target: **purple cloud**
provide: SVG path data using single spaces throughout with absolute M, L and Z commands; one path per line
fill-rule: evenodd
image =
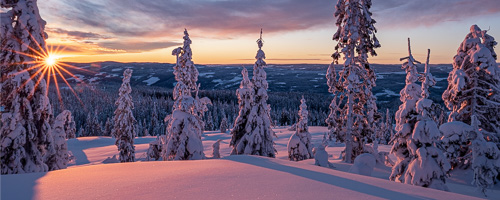
M 388 27 L 406 27 L 427 26 L 431 26 L 448 21 L 459 21 L 470 18 L 494 14 L 500 12 L 500 3 L 496 0 L 413 0 L 409 1 L 405 0 L 374 0 L 372 12 L 374 13 L 374 18 L 379 22 L 379 26 Z
M 49 33 L 55 33 L 65 35 L 73 39 L 78 40 L 92 40 L 107 39 L 111 39 L 112 37 L 99 34 L 91 32 L 73 31 L 71 31 L 59 28 L 46 28 L 45 31 Z
M 118 49 L 130 52 L 137 52 L 170 47 L 179 44 L 165 41 L 172 40 L 178 41 L 183 29 L 187 28 L 198 36 L 210 38 L 233 38 L 249 34 L 255 35 L 263 27 L 266 34 L 279 34 L 285 32 L 312 29 L 330 28 L 335 26 L 335 20 L 333 16 L 336 0 L 277 0 L 273 1 L 259 0 L 191 0 L 187 1 L 169 0 L 48 0 L 40 1 L 43 17 L 51 20 L 57 24 L 66 24 L 70 26 L 71 31 L 58 28 L 47 29 L 47 31 L 66 35 L 84 43 L 91 39 L 93 44 L 103 48 Z M 496 0 L 373 0 L 372 11 L 377 22 L 376 27 L 387 29 L 398 27 L 432 26 L 448 21 L 458 21 L 473 17 L 477 17 L 493 14 L 500 12 L 500 3 Z M 144 38 L 143 42 L 138 42 L 137 38 Z M 102 40 L 112 38 L 116 40 Z M 50 21 L 48 27 L 52 27 Z
M 68 23 L 77 23 L 97 28 L 117 36 L 178 36 L 184 28 L 206 33 L 206 37 L 219 37 L 228 38 L 243 34 L 252 34 L 262 28 L 268 33 L 302 30 L 320 27 L 334 26 L 333 12 L 336 1 L 332 0 L 316 0 L 312 1 L 294 0 L 269 1 L 263 0 L 233 0 L 229 1 L 199 0 L 182 1 L 174 0 L 109 0 L 105 1 L 91 0 L 61 0 L 47 14 L 57 16 L 62 20 Z M 373 0 L 373 8 L 374 18 L 379 22 L 379 26 L 430 26 L 446 21 L 457 20 L 500 12 L 500 3 L 496 0 L 410 0 Z
M 335 2 L 330 0 L 317 0 L 313 1 L 295 0 L 270 1 L 260 0 L 248 1 L 244 0 L 222 1 L 200 0 L 181 1 L 173 0 L 112 0 L 104 1 L 82 0 L 67 0 L 58 2 L 59 6 L 53 8 L 48 14 L 61 16 L 60 19 L 69 23 L 77 23 L 101 29 L 106 32 L 119 36 L 177 36 L 185 28 L 197 30 L 209 33 L 208 37 L 214 36 L 219 37 L 229 37 L 233 34 L 252 34 L 263 27 L 268 33 L 285 31 L 302 30 L 329 23 L 333 23 L 333 11 Z

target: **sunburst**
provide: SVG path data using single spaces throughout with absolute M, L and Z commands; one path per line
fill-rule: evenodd
M 81 83 L 85 84 L 81 79 L 66 69 L 68 68 L 80 70 L 92 73 L 92 72 L 67 63 L 62 62 L 60 59 L 66 56 L 62 54 L 66 48 L 59 46 L 55 46 L 51 45 L 46 48 L 42 48 L 40 44 L 39 45 L 30 33 L 31 38 L 36 44 L 38 48 L 36 49 L 32 47 L 28 46 L 28 47 L 34 54 L 29 54 L 22 52 L 14 52 L 31 58 L 32 61 L 24 63 L 31 66 L 17 73 L 22 73 L 27 71 L 31 73 L 30 80 L 35 81 L 35 89 L 45 77 L 46 81 L 46 94 L 48 94 L 52 78 L 53 78 L 53 82 L 56 89 L 57 95 L 62 108 L 64 107 L 58 82 L 58 77 L 64 82 L 82 105 L 83 103 L 65 77 L 64 74 L 68 75 Z M 29 81 L 26 81 L 20 89 L 24 87 Z

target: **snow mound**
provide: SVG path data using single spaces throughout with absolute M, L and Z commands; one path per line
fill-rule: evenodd
M 366 176 L 371 176 L 376 164 L 376 159 L 372 154 L 368 153 L 366 153 L 359 155 L 354 161 L 354 163 L 350 169 L 349 172 Z
M 370 177 L 355 175 L 325 168 L 277 159 L 254 156 L 229 156 L 224 159 L 187 161 L 151 162 L 141 162 L 86 166 L 48 172 L 2 176 L 2 199 L 125 199 L 129 198 L 142 199 L 312 199 L 371 199 L 465 199 L 470 200 L 476 198 L 472 197 L 408 185 Z

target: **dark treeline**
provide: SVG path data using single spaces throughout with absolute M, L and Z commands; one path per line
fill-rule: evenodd
M 50 97 L 55 115 L 59 114 L 63 109 L 70 110 L 74 116 L 79 136 L 109 135 L 110 128 L 112 121 L 113 114 L 116 108 L 115 101 L 117 97 L 119 85 L 107 85 L 100 84 L 88 86 L 75 86 L 75 91 L 81 101 L 67 88 L 61 88 L 60 91 L 62 98 L 58 102 L 57 91 L 50 91 Z M 138 122 L 136 130 L 139 137 L 149 133 L 151 135 L 164 134 L 165 130 L 163 120 L 171 111 L 173 103 L 172 96 L 172 90 L 167 88 L 137 85 L 132 87 L 132 96 L 135 107 L 133 111 L 135 117 Z M 326 126 L 324 121 L 329 112 L 329 103 L 333 97 L 327 94 L 322 94 L 291 92 L 269 92 L 269 97 L 268 102 L 271 106 L 271 117 L 276 126 L 281 126 L 294 124 L 298 118 L 298 112 L 300 103 L 300 99 L 303 94 L 307 102 L 309 113 L 309 125 L 316 126 Z M 232 124 L 239 111 L 237 98 L 234 91 L 226 90 L 202 90 L 199 94 L 200 97 L 206 97 L 210 98 L 213 104 L 205 115 L 204 119 L 206 123 L 206 131 L 218 130 L 221 122 L 224 116 L 228 118 L 229 128 Z M 157 106 L 155 110 L 155 102 Z

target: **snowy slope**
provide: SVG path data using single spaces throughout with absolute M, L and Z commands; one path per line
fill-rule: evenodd
M 357 199 L 473 199 L 472 197 L 396 183 L 375 178 L 351 174 L 335 170 L 276 159 L 252 156 L 231 156 L 224 159 L 193 161 L 151 162 L 121 163 L 73 168 L 45 173 L 2 176 L 2 199 L 27 199 L 31 198 L 38 199 L 124 199 L 129 198 L 140 199 L 286 199 Z
M 288 131 L 286 127 L 279 127 L 274 129 L 278 137 L 275 141 L 278 153 L 275 159 L 246 156 L 229 156 L 230 150 L 229 145 L 230 135 L 214 131 L 205 133 L 202 139 L 206 156 L 210 157 L 212 153 L 212 144 L 221 138 L 220 152 L 223 159 L 212 160 L 168 162 L 159 161 L 143 163 L 149 143 L 156 137 L 135 138 L 136 158 L 139 162 L 106 164 L 113 156 L 118 154 L 114 138 L 104 137 L 86 137 L 68 140 L 68 148 L 76 158 L 67 169 L 44 173 L 13 175 L 1 175 L 1 199 L 71 199 L 114 199 L 128 195 L 138 199 L 158 198 L 165 199 L 181 198 L 190 199 L 201 196 L 202 199 L 258 199 L 309 199 L 313 197 L 320 199 L 328 199 L 345 197 L 349 199 L 376 199 L 380 198 L 391 199 L 472 199 L 472 197 L 458 195 L 457 193 L 484 198 L 470 183 L 472 178 L 471 170 L 454 172 L 448 182 L 451 192 L 445 192 L 402 184 L 388 181 L 390 168 L 379 163 L 370 177 L 346 173 L 352 165 L 340 161 L 338 157 L 344 145 L 332 142 L 326 150 L 330 155 L 329 161 L 335 165 L 336 169 L 331 169 L 314 166 L 314 159 L 297 162 L 288 161 L 286 144 L 293 131 Z M 312 142 L 315 146 L 322 141 L 323 134 L 327 131 L 326 127 L 309 127 L 312 137 Z M 487 192 L 490 200 L 500 196 L 500 188 L 498 185 Z M 379 151 L 390 151 L 390 146 L 380 145 Z

